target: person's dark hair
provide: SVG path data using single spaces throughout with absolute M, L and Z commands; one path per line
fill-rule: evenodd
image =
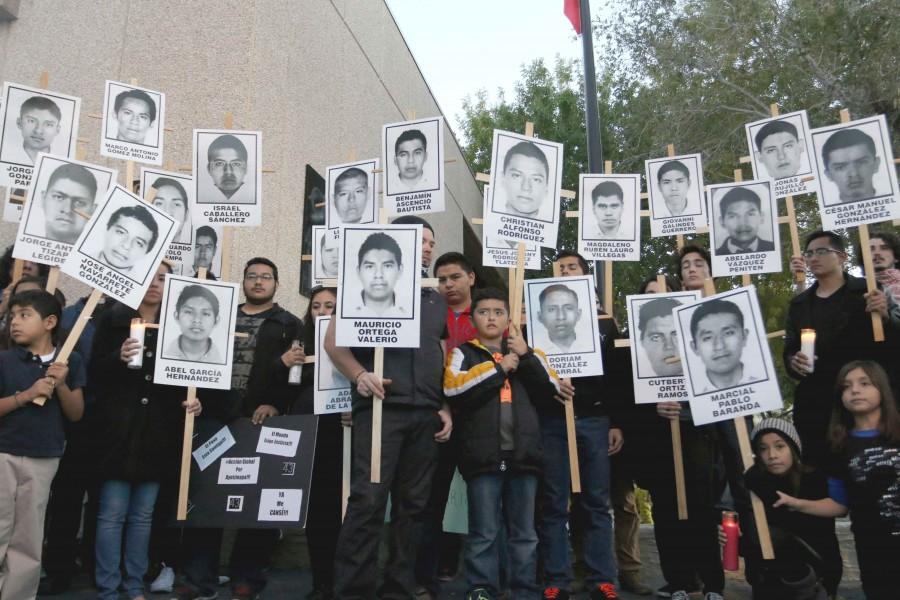
M 870 232 L 870 240 L 879 239 L 883 240 L 886 245 L 890 248 L 894 256 L 894 263 L 893 268 L 897 268 L 900 267 L 900 237 L 890 231 L 884 230 L 882 231 L 874 231 Z M 860 266 L 862 266 L 862 249 L 858 242 L 855 247 L 856 251 L 856 256 L 859 257 L 860 262 Z
M 829 240 L 829 245 L 835 250 L 846 253 L 846 245 L 844 239 L 834 232 L 822 230 L 816 230 L 808 235 L 805 240 L 804 249 L 808 248 L 811 243 L 817 239 L 826 238 Z
M 680 281 L 676 278 L 669 276 L 665 276 L 666 290 L 661 290 L 666 292 L 679 291 L 682 289 Z M 657 277 L 653 276 L 644 280 L 638 289 L 638 294 L 645 294 L 650 284 L 657 282 Z
M 883 367 L 875 361 L 867 360 L 857 360 L 845 364 L 840 370 L 836 378 L 834 387 L 835 401 L 833 402 L 828 434 L 828 440 L 832 450 L 837 453 L 842 452 L 846 446 L 849 433 L 855 426 L 854 417 L 844 406 L 842 399 L 845 379 L 852 370 L 862 369 L 879 391 L 881 398 L 881 414 L 878 429 L 887 442 L 893 445 L 900 445 L 900 416 L 888 376 Z
M 402 252 L 398 244 L 394 238 L 382 232 L 377 232 L 370 235 L 365 239 L 358 252 L 358 266 L 361 265 L 363 258 L 368 251 L 377 250 L 384 250 L 393 254 L 398 265 L 402 265 Z
M 657 182 L 659 183 L 665 173 L 672 170 L 676 170 L 684 174 L 689 180 L 691 176 L 689 168 L 682 162 L 678 160 L 670 160 L 663 164 L 657 172 Z
M 153 183 L 152 187 L 157 190 L 166 186 L 175 188 L 182 197 L 182 198 L 187 203 L 188 196 L 186 190 L 180 182 L 172 178 L 166 177 L 159 177 Z
M 98 185 L 95 176 L 86 168 L 81 165 L 69 163 L 64 163 L 52 172 L 48 180 L 47 185 L 48 190 L 58 181 L 62 179 L 70 180 L 87 188 L 93 204 L 96 196 Z
M 735 316 L 738 320 L 741 329 L 744 329 L 744 316 L 739 306 L 732 301 L 721 299 L 714 299 L 701 303 L 691 316 L 690 327 L 692 338 L 696 338 L 697 329 L 702 319 L 714 314 L 730 314 Z
M 830 165 L 830 153 L 834 151 L 858 145 L 862 145 L 870 152 L 873 157 L 877 156 L 876 146 L 874 140 L 867 134 L 859 129 L 851 128 L 837 131 L 828 138 L 823 145 L 822 150 L 822 157 L 826 170 Z
M 474 273 L 474 269 L 470 261 L 462 254 L 458 252 L 448 252 L 441 255 L 435 262 L 433 268 L 433 273 L 436 275 L 439 268 L 449 265 L 458 265 L 462 270 L 468 274 Z
M 232 149 L 236 151 L 241 160 L 248 161 L 248 155 L 247 149 L 241 140 L 232 134 L 223 134 L 214 139 L 209 146 L 207 152 L 208 158 L 208 162 L 212 162 L 215 152 L 224 149 Z
M 58 121 L 61 121 L 61 112 L 57 104 L 48 98 L 41 96 L 32 96 L 23 102 L 20 108 L 20 117 L 25 115 L 27 111 L 36 110 L 45 110 L 53 114 Z
M 497 300 L 502 301 L 508 313 L 510 309 L 509 306 L 508 295 L 495 287 L 487 287 L 475 291 L 472 296 L 471 307 L 471 312 L 474 313 L 479 303 L 483 301 L 492 300 Z
M 683 304 L 673 298 L 662 297 L 657 299 L 650 300 L 642 305 L 639 312 L 637 325 L 640 335 L 640 339 L 643 339 L 646 328 L 650 321 L 655 318 L 672 316 L 673 310 Z
M 148 228 L 152 235 L 145 252 L 148 253 L 154 246 L 158 238 L 158 226 L 151 213 L 143 206 L 136 205 L 134 206 L 124 206 L 114 211 L 109 220 L 107 226 L 107 230 L 113 227 L 120 218 L 133 218 L 137 220 Z
M 205 286 L 194 284 L 184 286 L 176 302 L 175 310 L 176 314 L 180 312 L 185 303 L 192 298 L 203 298 L 209 302 L 217 320 L 219 316 L 219 301 L 215 294 Z
M 706 263 L 709 270 L 711 270 L 711 258 L 708 250 L 698 245 L 691 244 L 682 247 L 678 252 L 678 254 L 675 271 L 680 275 L 682 270 L 681 264 L 683 260 L 688 254 L 695 253 L 700 255 Z
M 424 218 L 413 215 L 405 215 L 397 218 L 392 221 L 392 224 L 401 225 L 421 225 L 431 231 L 434 236 L 435 233 L 433 227 Z
M 10 298 L 18 293 L 21 286 L 28 283 L 35 284 L 40 289 L 46 289 L 47 285 L 47 277 L 44 275 L 40 275 L 36 276 L 23 276 L 17 281 L 11 290 Z M 62 308 L 66 308 L 66 299 L 64 294 L 57 288 L 53 293 L 59 302 Z
M 592 204 L 594 204 L 602 197 L 609 197 L 613 196 L 618 197 L 620 201 L 624 202 L 624 196 L 622 188 L 618 183 L 611 181 L 604 181 L 593 188 L 591 192 Z
M 780 133 L 787 133 L 792 135 L 799 140 L 798 130 L 793 124 L 786 120 L 774 120 L 766 123 L 758 130 L 754 137 L 755 144 L 758 151 L 762 151 L 762 146 L 764 141 L 768 136 Z
M 255 257 L 248 260 L 245 265 L 243 273 L 244 277 L 246 277 L 247 271 L 251 266 L 259 264 L 267 266 L 271 268 L 275 282 L 279 282 L 278 269 L 274 262 L 267 258 L 263 257 Z
M 398 137 L 395 143 L 395 155 L 399 150 L 400 144 L 410 141 L 418 140 L 421 141 L 423 147 L 427 152 L 427 140 L 423 132 L 417 129 L 410 129 L 402 132 Z
M 132 89 L 119 93 L 114 100 L 114 112 L 117 114 L 121 108 L 125 100 L 129 98 L 145 102 L 148 107 L 148 111 L 151 122 L 156 122 L 157 110 L 156 105 L 151 96 L 142 90 L 136 89 Z
M 583 272 L 583 275 L 590 275 L 589 265 L 585 258 L 578 253 L 572 250 L 560 250 L 557 254 L 555 260 L 557 262 L 563 258 L 574 257 L 576 258 Z
M 15 259 L 12 254 L 14 249 L 14 245 L 9 245 L 0 257 L 0 290 L 5 289 L 12 281 L 12 272 L 14 268 Z M 39 276 L 46 277 L 49 271 L 49 266 L 44 264 L 38 264 L 38 268 Z
M 368 186 L 368 176 L 363 170 L 357 167 L 350 167 L 339 174 L 334 181 L 334 191 L 337 191 L 338 185 L 343 182 L 350 179 L 361 178 Z
M 539 295 L 539 306 L 542 307 L 546 298 L 550 293 L 557 292 L 562 292 L 570 294 L 574 297 L 577 305 L 578 299 L 578 295 L 576 291 L 563 284 L 556 283 L 544 288 Z
M 791 488 L 788 492 L 792 495 L 796 495 L 799 491 L 803 476 L 814 471 L 812 467 L 803 464 L 801 455 L 798 451 L 796 445 L 783 432 L 773 429 L 768 429 L 760 434 L 752 440 L 752 449 L 754 453 L 754 463 L 751 468 L 755 470 L 757 474 L 764 476 L 769 476 L 769 472 L 764 463 L 758 445 L 761 437 L 766 433 L 775 433 L 784 440 L 790 450 L 792 458 L 792 464 L 790 468 L 783 476 L 789 481 Z
M 317 295 L 326 291 L 332 293 L 337 299 L 337 290 L 335 287 L 315 286 L 310 291 L 309 301 L 303 319 L 303 342 L 304 350 L 307 355 L 314 355 L 316 342 L 315 337 L 315 322 L 312 316 L 312 305 Z
M 538 160 L 545 169 L 545 177 L 549 177 L 549 163 L 543 151 L 536 145 L 532 142 L 524 141 L 520 141 L 508 150 L 504 159 L 503 166 L 503 172 L 505 173 L 514 155 L 520 155 Z
M 738 202 L 748 202 L 756 206 L 757 210 L 761 209 L 761 201 L 758 195 L 750 189 L 745 187 L 734 187 L 724 194 L 720 200 L 720 213 L 723 217 L 730 206 Z
M 211 226 L 207 225 L 203 225 L 196 230 L 195 238 L 198 239 L 201 237 L 208 237 L 212 239 L 214 246 L 217 246 L 218 237 L 215 231 Z
M 16 307 L 32 307 L 44 320 L 50 316 L 55 316 L 58 322 L 51 332 L 51 339 L 55 345 L 58 342 L 62 312 L 62 306 L 59 300 L 55 295 L 43 290 L 28 290 L 12 296 L 8 305 L 9 312 Z

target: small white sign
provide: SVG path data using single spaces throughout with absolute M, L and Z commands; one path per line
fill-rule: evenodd
M 579 178 L 579 195 L 578 250 L 581 255 L 590 260 L 635 261 L 640 260 L 640 175 L 603 175 L 581 174 Z
M 192 453 L 197 462 L 199 469 L 203 471 L 220 457 L 235 444 L 235 440 L 228 427 L 229 426 L 225 426 Z
M 651 217 L 651 237 L 658 237 L 682 234 L 694 234 L 698 228 L 707 226 L 706 203 L 703 198 L 704 186 L 701 154 L 694 154 L 654 159 L 645 161 L 646 177 Z
M 260 457 L 226 457 L 221 460 L 218 478 L 218 483 L 228 485 L 240 484 L 255 485 L 258 479 Z
M 257 453 L 269 454 L 287 457 L 295 457 L 299 446 L 300 436 L 301 432 L 287 429 L 267 427 L 262 427 L 256 450 Z
M 258 521 L 300 521 L 303 489 L 261 489 L 258 517 Z
M 390 215 L 417 214 L 445 211 L 444 186 L 444 123 L 442 117 L 430 118 L 384 125 L 382 132 L 385 179 L 384 205 Z
M 503 268 L 516 268 L 518 259 L 518 242 L 512 241 L 497 237 L 492 237 L 486 231 L 483 235 L 483 266 Z M 524 269 L 529 270 L 541 270 L 541 255 L 540 246 L 532 244 L 526 244 L 525 262 Z M 488 199 L 490 191 L 490 185 L 485 185 L 483 199 L 483 215 L 488 214 Z
M 316 360 L 314 370 L 314 414 L 325 414 L 351 411 L 351 385 L 348 379 L 337 370 L 324 348 L 324 338 L 331 316 L 321 316 L 316 319 L 315 325 L 316 341 Z
M 229 495 L 227 498 L 226 511 L 229 512 L 242 512 L 243 506 L 244 496 L 233 496 Z

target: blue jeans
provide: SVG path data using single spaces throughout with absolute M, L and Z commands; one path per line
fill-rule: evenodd
M 122 582 L 120 567 L 123 544 L 123 525 L 127 522 L 125 529 L 124 558 L 126 575 L 124 586 L 129 598 L 136 598 L 145 594 L 143 578 L 148 568 L 148 553 L 153 511 L 159 488 L 159 482 L 147 482 L 135 484 L 118 480 L 104 481 L 101 487 L 95 550 L 96 562 L 95 575 L 99 600 L 115 600 L 119 598 L 118 588 Z
M 579 466 L 582 488 L 581 505 L 585 513 L 584 546 L 584 561 L 588 571 L 584 581 L 590 588 L 599 583 L 614 583 L 617 575 L 614 557 L 612 520 L 610 512 L 610 462 L 608 452 L 609 419 L 605 417 L 582 417 L 575 420 Z M 542 490 L 542 510 L 539 526 L 546 587 L 558 587 L 568 591 L 573 579 L 567 523 L 569 518 L 569 503 L 571 488 L 567 438 L 565 419 L 562 415 L 542 416 L 541 426 L 544 455 L 544 476 Z
M 507 528 L 507 546 L 509 558 L 509 585 L 513 598 L 520 600 L 540 597 L 536 582 L 537 538 L 534 528 L 534 511 L 537 482 L 537 476 L 507 471 L 476 476 L 467 481 L 469 531 L 465 544 L 465 566 L 469 589 L 480 587 L 488 588 L 495 597 L 500 591 L 500 537 L 501 523 L 505 521 Z

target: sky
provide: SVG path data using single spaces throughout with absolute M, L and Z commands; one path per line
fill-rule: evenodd
M 485 89 L 492 100 L 497 98 L 497 89 L 503 89 L 509 98 L 520 75 L 521 67 L 540 57 L 550 66 L 557 55 L 566 58 L 581 58 L 581 43 L 563 12 L 563 0 L 385 0 L 450 126 L 458 133 L 458 117 L 462 115 L 463 98 L 473 96 L 480 89 Z

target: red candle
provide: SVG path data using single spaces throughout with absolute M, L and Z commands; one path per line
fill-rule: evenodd
M 739 535 L 738 515 L 734 512 L 728 511 L 723 511 L 721 524 L 725 534 L 726 540 L 723 550 L 723 569 L 729 571 L 737 571 L 739 567 L 738 549 Z

